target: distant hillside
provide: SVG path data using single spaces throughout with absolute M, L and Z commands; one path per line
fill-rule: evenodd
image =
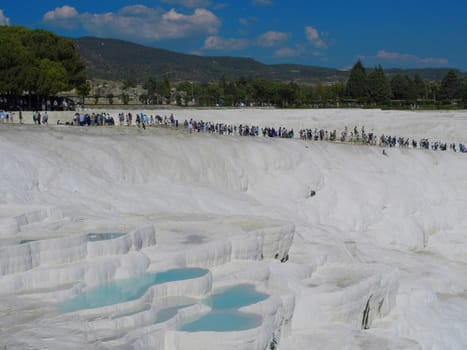
M 304 84 L 331 83 L 347 80 L 348 72 L 332 68 L 287 64 L 267 65 L 250 58 L 230 57 L 211 57 L 183 54 L 161 49 L 147 47 L 125 41 L 113 39 L 103 39 L 91 37 L 83 37 L 74 40 L 81 56 L 87 64 L 87 71 L 89 78 L 122 81 L 130 78 L 139 82 L 144 82 L 149 77 L 161 77 L 167 74 L 171 81 L 186 81 L 207 82 L 218 81 L 223 75 L 228 80 L 235 80 L 241 77 L 279 81 L 293 81 Z M 441 80 L 449 69 L 417 69 L 407 70 L 393 69 L 385 71 L 389 76 L 400 73 L 411 75 L 419 74 L 424 78 L 430 80 Z
M 201 82 L 218 81 L 223 74 L 227 80 L 237 79 L 241 77 L 261 78 L 278 81 L 288 81 L 293 80 L 297 82 L 310 83 L 345 81 L 348 73 L 336 69 L 288 64 L 272 65 L 267 65 L 250 58 L 226 57 L 210 57 L 182 54 L 156 48 L 151 48 L 121 40 L 85 37 L 74 40 L 82 58 L 86 61 L 89 78 L 116 80 L 123 80 L 131 78 L 141 82 L 152 76 L 158 77 L 169 73 L 170 80 L 179 81 L 189 80 Z
M 386 73 L 388 77 L 391 77 L 398 74 L 407 75 L 412 77 L 418 74 L 423 78 L 430 81 L 438 80 L 442 80 L 448 72 L 450 70 L 454 68 L 422 68 L 402 69 L 398 69 L 392 68 L 394 69 L 385 69 L 385 73 Z M 457 70 L 460 76 L 464 76 L 466 74 Z

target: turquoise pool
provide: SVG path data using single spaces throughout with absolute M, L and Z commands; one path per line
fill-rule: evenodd
M 238 311 L 239 308 L 257 303 L 268 298 L 267 294 L 258 292 L 253 285 L 247 284 L 240 285 L 228 288 L 216 293 L 203 302 L 211 307 L 212 311 L 198 319 L 183 325 L 179 330 L 190 332 L 209 331 L 220 332 L 239 331 L 258 327 L 262 321 L 262 316 Z
M 61 312 L 72 312 L 84 309 L 89 309 L 102 307 L 119 303 L 135 300 L 144 295 L 148 288 L 154 285 L 170 282 L 195 278 L 200 277 L 208 273 L 208 269 L 196 268 L 183 268 L 179 269 L 174 269 L 162 272 L 144 274 L 130 279 L 116 281 L 90 289 L 89 291 L 82 293 L 72 299 L 59 303 L 58 307 Z
M 267 294 L 256 291 L 254 285 L 248 284 L 241 284 L 236 286 L 230 287 L 215 293 L 210 297 L 203 301 L 214 310 L 225 309 L 237 309 L 246 306 L 254 304 L 260 301 L 265 300 L 268 296 Z

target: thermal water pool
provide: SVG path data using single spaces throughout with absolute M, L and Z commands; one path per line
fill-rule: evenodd
M 268 294 L 257 292 L 253 284 L 242 284 L 228 288 L 213 295 L 203 302 L 212 308 L 209 313 L 189 323 L 183 325 L 180 330 L 189 332 L 210 331 L 224 332 L 244 330 L 260 326 L 262 319 L 260 315 L 242 312 L 238 311 L 239 308 L 257 303 L 268 298 Z
M 196 278 L 200 277 L 208 273 L 208 269 L 196 268 L 180 268 L 154 273 L 148 273 L 129 279 L 115 281 L 93 288 L 86 292 L 80 294 L 74 298 L 58 304 L 58 309 L 62 312 L 72 312 L 84 309 L 88 309 L 97 308 L 120 303 L 135 300 L 144 295 L 148 288 L 154 285 L 171 282 Z

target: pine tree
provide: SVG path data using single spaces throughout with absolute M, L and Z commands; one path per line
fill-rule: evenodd
M 426 83 L 421 76 L 417 73 L 414 77 L 414 79 L 413 79 L 416 89 L 417 98 L 424 99 L 428 98 L 427 97 L 427 87 Z
M 389 80 L 388 80 L 382 67 L 379 64 L 368 76 L 368 83 L 369 93 L 371 101 L 379 103 L 387 102 L 391 97 L 392 93 L 391 90 L 391 86 Z
M 460 98 L 465 102 L 467 102 L 467 77 L 464 77 L 464 78 L 461 83 L 460 92 Z
M 409 98 L 409 87 L 410 83 L 409 79 L 406 75 L 398 74 L 391 79 L 391 84 L 390 82 L 393 97 L 397 100 L 405 100 Z
M 460 94 L 460 81 L 457 72 L 453 70 L 449 70 L 445 77 L 441 80 L 440 95 L 440 99 L 445 100 L 450 100 L 458 98 Z
M 362 64 L 360 60 L 358 60 L 351 70 L 349 78 L 346 85 L 346 95 L 351 98 L 356 99 L 360 101 L 365 101 L 368 99 L 369 93 L 367 77 L 366 71 Z

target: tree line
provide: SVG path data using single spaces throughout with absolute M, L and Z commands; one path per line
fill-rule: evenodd
M 223 76 L 218 82 L 210 83 L 197 83 L 186 81 L 172 84 L 167 76 L 158 79 L 151 77 L 142 86 L 145 91 L 140 97 L 140 102 L 149 104 L 174 103 L 181 105 L 220 106 L 271 106 L 284 108 L 289 107 L 374 107 L 405 108 L 417 106 L 436 108 L 467 108 L 467 77 L 463 77 L 455 70 L 449 70 L 441 81 L 431 81 L 423 79 L 418 73 L 413 76 L 398 74 L 388 77 L 382 67 L 378 66 L 368 72 L 359 59 L 351 69 L 347 83 L 333 83 L 313 85 L 300 85 L 295 82 L 276 82 L 242 77 L 234 81 L 227 81 Z
M 346 85 L 345 96 L 361 103 L 386 104 L 391 104 L 391 101 L 402 102 L 413 104 L 438 104 L 445 105 L 459 102 L 463 102 L 464 106 L 467 102 L 467 76 L 462 78 L 456 70 L 449 70 L 441 81 L 430 81 L 424 80 L 418 73 L 413 77 L 401 74 L 396 74 L 390 80 L 386 75 L 382 67 L 378 65 L 368 74 L 359 59 L 353 67 Z
M 60 37 L 48 31 L 40 29 L 32 30 L 15 26 L 0 26 L 0 103 L 4 109 L 17 108 L 38 108 L 48 99 L 59 92 L 70 90 L 74 88 L 87 89 L 85 70 L 85 64 L 80 58 L 71 40 Z
M 349 79 L 345 82 L 324 83 L 315 85 L 300 84 L 294 81 L 282 82 L 244 77 L 229 81 L 223 76 L 216 82 L 205 83 L 186 81 L 170 81 L 169 75 L 158 77 L 149 77 L 141 86 L 141 92 L 138 97 L 140 104 L 170 104 L 204 106 L 271 106 L 283 108 L 292 107 L 372 107 L 405 108 L 409 106 L 429 106 L 437 108 L 467 108 L 467 76 L 462 77 L 458 71 L 450 69 L 441 81 L 431 81 L 423 79 L 419 74 L 412 76 L 405 74 L 398 74 L 388 77 L 381 65 L 367 71 L 359 59 L 349 72 Z M 99 92 L 92 90 L 90 84 L 86 82 L 85 64 L 80 57 L 72 41 L 42 29 L 32 30 L 21 27 L 0 26 L 0 108 L 39 108 L 59 92 L 75 90 L 74 95 L 82 101 L 94 97 L 95 104 L 99 99 Z M 130 102 L 130 96 L 125 92 L 130 87 L 138 85 L 133 81 L 125 81 L 120 95 L 116 96 L 109 90 L 105 96 L 112 104 L 115 97 L 119 97 L 121 103 L 126 104 Z

